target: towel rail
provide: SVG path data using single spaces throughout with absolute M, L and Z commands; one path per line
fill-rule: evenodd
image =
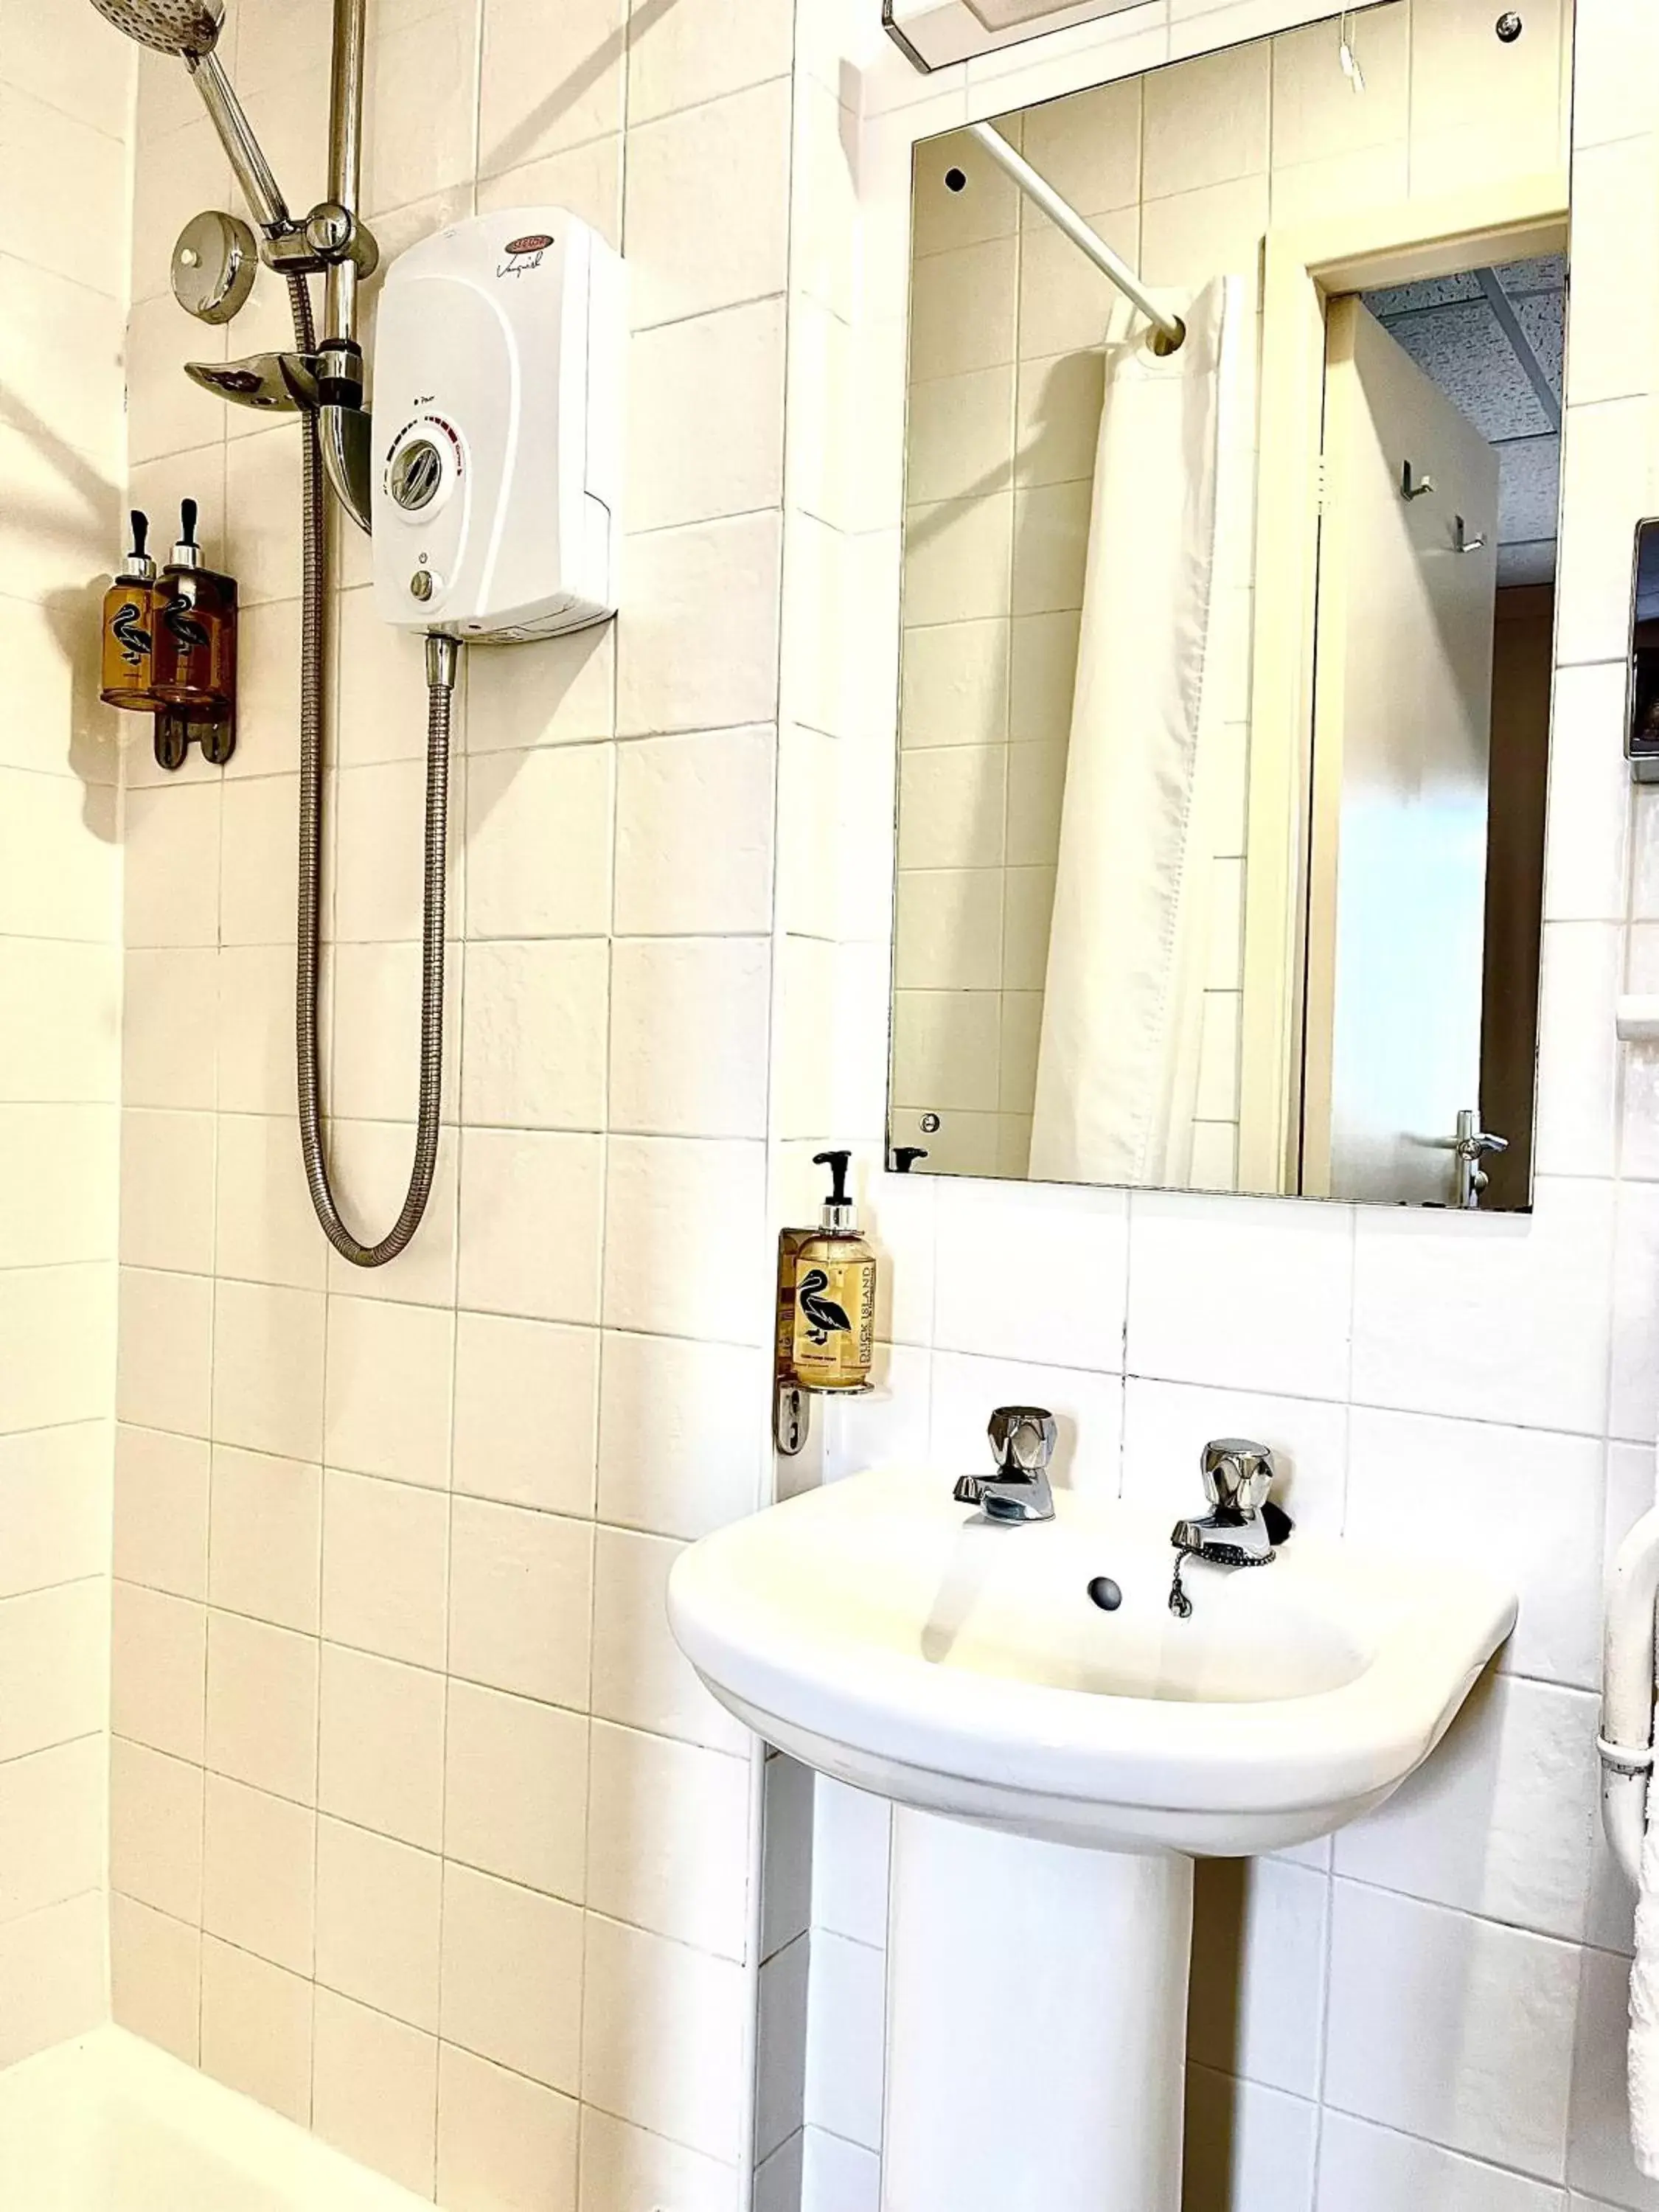
M 1644 1832 L 1649 1777 L 1654 1763 L 1653 1735 L 1656 1673 L 1655 1615 L 1659 1596 L 1659 1506 L 1637 1522 L 1621 1544 L 1607 1577 L 1605 1614 L 1601 1716 L 1597 1746 L 1601 1759 L 1603 1822 L 1610 1848 L 1633 1886 L 1638 1884 Z

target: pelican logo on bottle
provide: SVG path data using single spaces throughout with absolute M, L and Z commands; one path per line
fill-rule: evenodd
M 211 641 L 208 629 L 195 614 L 185 599 L 179 597 L 167 602 L 162 611 L 162 623 L 178 647 L 179 659 L 185 662 L 194 650 L 207 648 Z
M 136 670 L 141 667 L 152 652 L 153 641 L 150 632 L 143 627 L 142 609 L 137 602 L 130 599 L 123 602 L 112 619 L 111 625 L 112 633 L 119 644 L 124 661 L 131 668 Z

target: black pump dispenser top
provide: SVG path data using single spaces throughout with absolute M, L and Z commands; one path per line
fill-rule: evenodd
M 196 537 L 198 511 L 198 501 L 186 498 L 181 501 L 180 515 L 181 522 L 179 540 L 173 547 L 170 564 L 176 568 L 194 568 L 201 565 L 201 550 Z
M 143 511 L 132 510 L 130 514 L 132 544 L 122 572 L 123 579 L 148 583 L 155 576 L 155 563 L 147 552 L 149 518 Z
M 832 1189 L 823 1203 L 821 1218 L 822 1228 L 832 1234 L 851 1234 L 857 1231 L 856 1209 L 848 1195 L 847 1182 L 851 1157 L 850 1151 L 836 1150 L 814 1155 L 813 1164 L 827 1165 L 831 1170 Z

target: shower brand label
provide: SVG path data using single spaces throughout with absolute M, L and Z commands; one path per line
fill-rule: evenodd
M 507 259 L 496 272 L 499 278 L 525 275 L 539 267 L 545 252 L 556 242 L 550 234 L 530 234 L 509 241 L 505 249 Z

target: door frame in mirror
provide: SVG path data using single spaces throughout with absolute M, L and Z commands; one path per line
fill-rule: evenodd
M 1244 929 L 1238 1178 L 1241 1191 L 1297 1189 L 1305 920 L 1327 302 L 1331 295 L 1568 250 L 1570 185 L 1565 167 L 1438 198 L 1400 202 L 1303 229 L 1267 233 L 1263 242 L 1262 313 Z

